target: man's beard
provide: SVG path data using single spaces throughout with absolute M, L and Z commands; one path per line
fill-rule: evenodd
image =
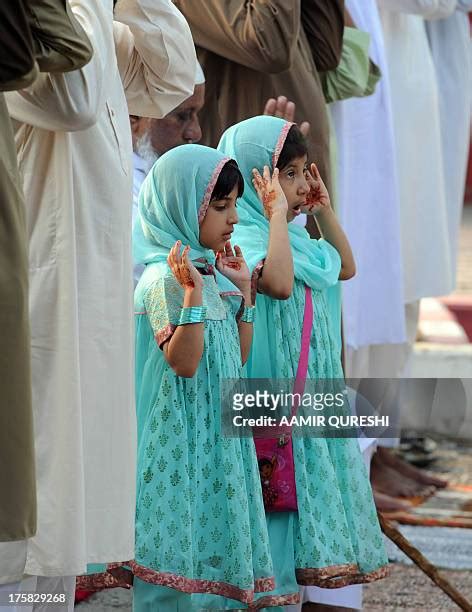
M 141 157 L 141 158 L 147 163 L 149 170 L 159 157 L 158 153 L 154 149 L 152 145 L 150 136 L 148 131 L 141 136 L 136 139 L 135 146 L 135 153 Z

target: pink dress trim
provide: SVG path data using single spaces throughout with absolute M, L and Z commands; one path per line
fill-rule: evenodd
M 289 131 L 293 125 L 297 125 L 295 123 L 287 122 L 283 127 L 279 135 L 273 154 L 272 159 L 273 169 L 275 169 L 277 165 L 279 158 Z
M 329 589 L 339 588 L 351 585 L 369 583 L 386 577 L 389 573 L 387 565 L 368 573 L 361 573 L 357 564 L 342 564 L 344 565 L 333 566 L 322 568 L 300 568 L 296 569 L 296 575 L 298 584 L 305 586 L 317 586 L 323 588 L 331 588 Z
M 125 568 L 121 567 L 112 568 L 112 571 L 108 565 L 107 572 L 78 576 L 76 579 L 76 589 L 83 590 L 92 591 L 118 587 L 130 589 L 133 584 L 133 574 Z
M 282 595 L 272 595 L 264 596 L 256 600 L 252 603 L 248 605 L 248 610 L 258 610 L 269 607 L 281 607 L 289 605 L 298 604 L 300 601 L 300 596 L 298 592 L 290 594 Z
M 193 579 L 183 576 L 167 572 L 159 572 L 143 566 L 133 561 L 125 563 L 131 568 L 134 575 L 145 582 L 162 586 L 166 586 L 187 593 L 209 593 L 224 596 L 245 603 L 252 603 L 254 600 L 254 592 L 267 592 L 275 589 L 275 581 L 273 577 L 261 578 L 254 580 L 254 589 L 244 589 L 224 582 L 200 579 Z
M 230 297 L 232 296 L 244 298 L 241 292 L 237 291 L 227 291 L 225 292 L 220 292 L 220 296 L 223 297 Z
M 159 330 L 155 336 L 156 341 L 159 347 L 162 348 L 162 346 L 173 334 L 176 330 L 177 326 L 171 323 L 170 323 L 163 328 Z
M 198 221 L 200 225 L 202 223 L 208 209 L 209 204 L 211 195 L 218 179 L 220 174 L 223 167 L 230 159 L 229 157 L 224 157 L 217 165 L 207 186 L 202 203 L 198 212 Z
M 267 592 L 275 588 L 274 578 L 267 578 L 255 579 L 254 590 L 240 588 L 230 584 L 222 582 L 188 578 L 165 572 L 158 572 L 137 564 L 134 560 L 126 562 L 108 564 L 106 572 L 88 575 L 78 576 L 76 580 L 76 588 L 91 591 L 107 588 L 131 588 L 133 583 L 133 574 L 146 582 L 170 587 L 183 592 L 192 593 L 211 593 L 228 597 L 249 604 L 247 609 L 256 610 L 266 607 L 274 607 L 295 604 L 299 602 L 299 594 L 295 593 L 280 595 L 267 595 L 254 601 L 254 592 Z M 357 584 L 365 584 L 387 577 L 390 572 L 387 565 L 365 574 L 360 573 L 357 564 L 341 564 L 341 565 L 319 568 L 297 568 L 296 575 L 298 584 L 305 586 L 316 586 L 322 588 L 334 589 Z M 131 567 L 131 571 L 123 566 Z

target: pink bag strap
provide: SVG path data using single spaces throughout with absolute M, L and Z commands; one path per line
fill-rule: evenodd
M 300 354 L 295 381 L 294 384 L 293 393 L 303 394 L 305 386 L 308 368 L 308 364 L 310 344 L 313 322 L 313 307 L 311 287 L 305 285 L 305 301 L 303 322 Z M 298 408 L 298 404 L 295 400 L 292 412 L 293 417 L 296 413 Z
M 293 388 L 293 393 L 303 394 L 305 386 L 308 368 L 308 364 L 310 344 L 314 313 L 313 308 L 312 295 L 310 287 L 305 286 L 305 300 L 303 320 L 300 353 L 296 376 Z M 270 438 L 291 435 L 292 427 L 288 425 L 284 425 L 276 428 L 272 426 L 259 426 L 253 428 L 254 436 L 256 440 L 262 438 Z M 292 409 L 291 416 L 295 416 L 298 409 L 299 404 L 295 399 Z

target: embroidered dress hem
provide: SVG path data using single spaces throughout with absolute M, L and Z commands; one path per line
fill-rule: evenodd
M 369 583 L 386 577 L 389 573 L 388 566 L 386 565 L 367 573 L 361 573 L 358 566 L 354 564 L 345 564 L 343 565 L 333 566 L 325 568 L 300 568 L 296 570 L 297 583 L 303 586 L 316 586 L 322 588 L 340 588 L 351 585 Z
M 248 610 L 260 610 L 265 608 L 276 607 L 281 607 L 291 605 L 295 605 L 300 603 L 300 596 L 298 592 L 290 594 L 282 595 L 270 595 L 262 597 L 248 606 Z
M 117 588 L 119 587 L 128 589 L 132 588 L 133 582 L 133 575 L 130 571 L 123 567 L 113 564 L 113 568 L 110 572 L 110 566 L 108 566 L 107 571 L 91 574 L 78 576 L 76 579 L 76 590 L 96 591 L 111 588 Z
M 272 591 L 275 587 L 275 581 L 273 577 L 268 577 L 255 579 L 253 589 L 244 589 L 222 581 L 188 578 L 184 576 L 168 572 L 161 572 L 145 567 L 134 561 L 127 563 L 136 577 L 145 582 L 161 586 L 166 586 L 185 593 L 208 593 L 222 596 L 245 603 L 253 603 L 255 593 Z

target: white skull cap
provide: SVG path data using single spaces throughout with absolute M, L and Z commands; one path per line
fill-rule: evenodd
M 196 66 L 195 81 L 195 85 L 199 85 L 205 83 L 205 76 L 202 68 L 200 64 L 197 59 Z

